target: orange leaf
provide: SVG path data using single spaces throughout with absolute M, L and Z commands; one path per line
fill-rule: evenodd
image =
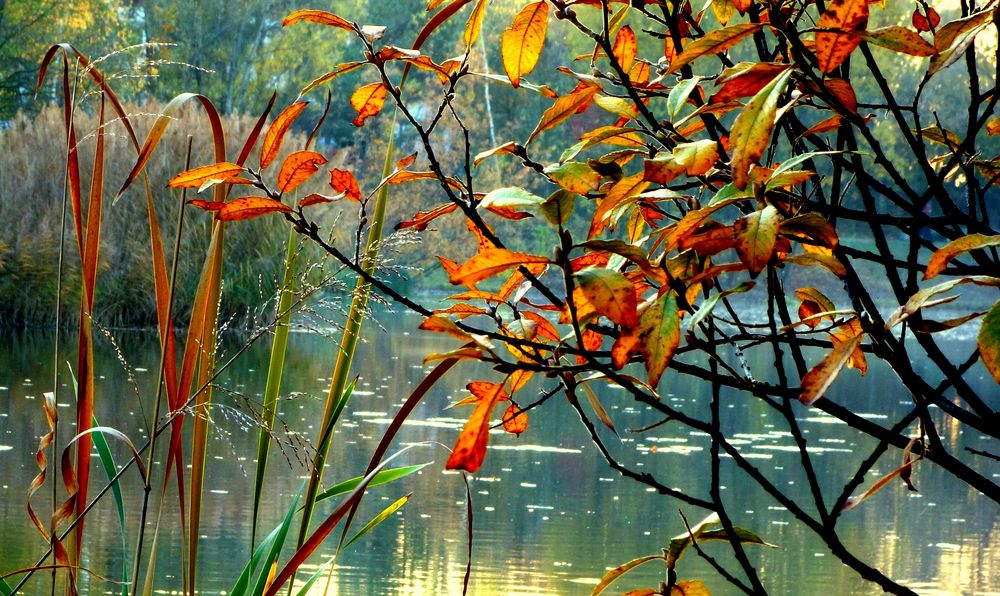
M 655 388 L 670 362 L 680 343 L 680 314 L 676 300 L 676 295 L 672 290 L 661 296 L 644 311 L 639 321 L 638 332 L 640 338 L 642 355 L 647 372 L 650 386 Z
M 324 165 L 327 161 L 321 154 L 311 151 L 297 151 L 286 158 L 278 175 L 277 182 L 279 189 L 283 192 L 289 192 L 301 184 L 319 170 L 320 166 Z
M 446 464 L 446 469 L 453 470 L 464 470 L 470 473 L 474 473 L 479 470 L 484 460 L 489 437 L 490 419 L 493 410 L 503 394 L 503 383 L 495 385 L 493 390 L 486 399 L 481 399 L 460 434 L 451 455 Z
M 217 211 L 221 209 L 225 204 L 224 202 L 216 201 L 207 201 L 198 199 L 188 201 L 189 204 L 207 211 Z
M 399 160 L 396 165 L 396 169 L 401 171 L 406 169 L 416 161 L 417 157 L 417 153 L 415 152 Z
M 243 168 L 239 165 L 227 162 L 221 162 L 211 165 L 203 166 L 182 172 L 173 178 L 168 182 L 168 187 L 175 188 L 195 188 L 199 187 L 204 183 L 211 180 L 224 180 L 243 171 Z
M 799 400 L 806 405 L 810 405 L 823 396 L 827 389 L 831 386 L 862 340 L 862 335 L 857 335 L 840 343 L 817 365 L 802 378 Z
M 559 342 L 560 338 L 556 329 L 550 321 L 538 313 L 531 311 L 524 311 L 520 313 L 523 317 L 536 323 L 537 327 L 537 332 L 540 337 L 548 339 L 555 342 Z
M 225 203 L 218 212 L 218 219 L 225 221 L 232 221 L 249 219 L 272 213 L 287 213 L 292 210 L 289 206 L 273 199 L 261 197 L 241 197 Z
M 450 277 L 451 283 L 457 285 L 466 285 L 473 288 L 476 284 L 511 268 L 532 263 L 545 263 L 549 262 L 547 258 L 523 253 L 518 253 L 498 248 L 486 248 L 461 265 Z
M 330 170 L 331 177 L 330 185 L 335 191 L 344 193 L 347 198 L 356 201 L 360 201 L 362 195 L 355 177 L 350 171 L 337 169 Z
M 787 64 L 779 63 L 748 63 L 744 62 L 725 70 L 715 81 L 723 86 L 711 98 L 711 103 L 724 103 L 739 98 L 753 96 L 777 76 L 791 67 Z
M 395 230 L 406 229 L 412 227 L 419 231 L 425 230 L 430 222 L 441 216 L 456 210 L 458 206 L 456 203 L 447 203 L 437 206 L 425 212 L 419 212 L 411 219 L 400 223 L 395 226 Z
M 260 169 L 262 170 L 269 166 L 277 156 L 284 137 L 292 123 L 298 118 L 308 104 L 308 102 L 297 102 L 284 109 L 272 123 L 264 137 L 262 144 L 260 156 Z
M 869 13 L 867 0 L 834 0 L 827 5 L 827 9 L 820 17 L 817 23 L 818 31 L 815 38 L 818 66 L 822 72 L 828 73 L 837 67 L 850 55 L 861 41 L 859 34 L 867 28 Z M 822 29 L 833 29 L 826 32 Z
M 638 51 L 636 35 L 630 27 L 626 25 L 619 30 L 615 38 L 612 50 L 613 54 L 623 71 L 628 72 L 632 66 L 637 55 Z
M 614 343 L 611 351 L 612 359 L 612 363 L 615 369 L 621 369 L 627 364 L 632 354 L 636 353 L 639 349 L 641 345 L 641 339 L 637 328 L 626 333 L 622 333 Z
M 594 85 L 580 85 L 570 93 L 556 99 L 551 107 L 546 109 L 535 128 L 529 136 L 525 144 L 529 143 L 540 133 L 556 126 L 566 120 L 571 116 L 585 110 L 592 102 L 594 97 L 601 88 Z
M 512 402 L 503 414 L 503 426 L 506 432 L 519 436 L 522 433 L 526 431 L 528 424 L 528 418 L 527 413 L 521 412 L 521 408 Z
M 328 196 L 317 193 L 311 193 L 298 202 L 299 207 L 307 207 L 319 204 L 333 203 L 340 198 L 342 198 L 341 195 L 333 196 Z
M 587 327 L 582 334 L 582 344 L 579 348 L 590 353 L 600 350 L 603 344 L 604 336 L 600 333 Z M 580 355 L 576 355 L 576 359 L 579 364 L 587 364 L 587 359 Z
M 1000 235 L 988 236 L 976 233 L 967 235 L 952 241 L 932 254 L 923 277 L 924 280 L 930 279 L 941 273 L 954 258 L 971 250 L 993 246 L 1000 246 Z
M 515 17 L 510 27 L 504 30 L 501 37 L 501 56 L 503 67 L 513 87 L 518 87 L 522 76 L 532 71 L 537 63 L 543 46 L 547 30 L 548 18 L 548 6 L 544 0 L 526 5 Z
M 778 101 L 792 72 L 788 70 L 777 77 L 760 90 L 737 117 L 730 131 L 730 148 L 732 157 L 733 183 L 739 189 L 746 188 L 749 177 L 749 169 L 752 164 L 758 162 L 766 147 L 770 144 L 771 135 L 776 122 Z
M 350 31 L 354 31 L 355 27 L 353 23 L 343 18 L 328 12 L 319 10 L 299 10 L 288 15 L 282 22 L 282 26 L 288 26 L 303 21 L 339 28 Z
M 356 90 L 350 97 L 350 104 L 358 113 L 357 117 L 352 120 L 352 124 L 358 127 L 363 126 L 366 119 L 379 113 L 382 109 L 384 105 L 387 93 L 387 88 L 381 83 L 372 83 L 363 86 Z
M 299 93 L 300 98 L 313 89 L 321 85 L 325 84 L 342 75 L 353 71 L 368 63 L 361 61 L 356 61 L 338 65 L 336 69 L 321 76 L 315 79 L 304 87 Z
M 432 315 L 424 320 L 419 326 L 418 329 L 434 332 L 445 333 L 462 340 L 467 340 L 471 339 L 470 334 L 461 329 L 452 321 L 444 316 Z

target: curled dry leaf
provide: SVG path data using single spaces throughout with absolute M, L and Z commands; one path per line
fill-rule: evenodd
M 352 124 L 358 127 L 363 126 L 366 119 L 378 114 L 383 109 L 387 94 L 387 89 L 382 83 L 378 82 L 365 85 L 356 90 L 350 97 L 350 104 L 354 108 L 358 115 L 352 120 Z
M 919 7 L 914 10 L 911 20 L 914 27 L 918 31 L 924 32 L 931 31 L 937 27 L 940 23 L 941 18 L 937 11 L 931 7 L 927 7 L 926 16 Z
M 548 21 L 548 5 L 544 0 L 527 5 L 518 12 L 510 26 L 503 31 L 501 38 L 501 57 L 504 70 L 513 87 L 518 87 L 522 76 L 531 72 L 537 64 L 546 36 Z
M 802 379 L 799 400 L 806 405 L 810 405 L 822 397 L 833 383 L 843 368 L 851 358 L 856 348 L 860 346 L 863 336 L 856 335 L 839 343 L 823 360 L 806 374 Z
M 299 22 L 304 21 L 338 28 L 354 32 L 355 26 L 352 22 L 326 11 L 316 10 L 298 10 L 288 15 L 283 21 L 281 26 L 289 26 Z
M 395 227 L 396 230 L 411 228 L 415 228 L 416 231 L 422 231 L 426 229 L 430 222 L 439 217 L 455 211 L 459 206 L 455 203 L 446 203 L 437 206 L 427 211 L 416 213 L 412 219 L 398 223 Z M 457 264 L 455 266 L 457 271 Z
M 1000 246 L 1000 235 L 989 236 L 977 233 L 967 235 L 952 241 L 934 252 L 930 258 L 923 277 L 924 280 L 930 279 L 941 273 L 953 259 L 971 250 L 993 246 Z

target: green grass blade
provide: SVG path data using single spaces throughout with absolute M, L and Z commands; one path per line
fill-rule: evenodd
M 373 529 L 384 521 L 408 502 L 413 493 L 409 493 L 394 502 L 364 525 L 360 530 L 345 543 L 341 550 L 345 549 L 368 533 Z
M 306 596 L 312 586 L 323 574 L 327 569 L 332 567 L 332 560 L 322 565 L 313 573 L 296 594 L 299 596 Z
M 103 434 L 95 433 L 93 437 L 93 443 L 99 455 L 100 462 L 110 482 L 117 475 L 117 466 L 107 441 Z M 127 540 L 125 512 L 121 489 L 118 481 L 114 480 L 111 488 L 120 524 L 120 531 L 123 553 L 127 552 Z M 128 562 L 123 556 L 122 581 L 121 590 L 122 596 L 127 596 L 130 577 L 128 570 Z M 92 419 L 92 427 L 100 426 L 95 415 Z
M 258 577 L 251 594 L 258 596 L 264 593 L 268 577 L 268 572 L 280 554 L 285 539 L 293 517 L 298 508 L 298 504 L 304 488 L 305 482 L 297 492 L 290 507 L 289 508 L 276 536 L 266 556 L 261 562 L 260 566 L 262 570 Z
M 321 440 L 317 443 L 317 451 L 314 457 L 297 543 L 300 547 L 306 540 L 317 495 L 320 491 L 322 476 L 336 421 L 334 417 L 338 403 L 343 404 L 342 396 L 350 376 L 351 367 L 370 293 L 370 285 L 359 275 L 335 365 L 320 431 Z M 388 193 L 388 185 L 384 185 L 377 193 L 364 255 L 362 261 L 362 269 L 369 273 L 374 273 L 382 237 Z M 396 123 L 395 113 L 389 129 L 387 150 L 383 166 L 382 178 L 387 177 L 393 169 L 395 151 L 394 134 Z
M 280 525 L 271 531 L 254 551 L 250 559 L 245 566 L 241 574 L 232 588 L 229 593 L 232 596 L 245 596 L 250 581 L 254 573 L 254 570 L 258 568 L 258 564 L 265 551 L 270 548 L 277 535 L 281 529 Z
M 0 578 L 0 596 L 9 596 L 13 594 L 13 590 L 10 586 L 4 579 Z
M 429 465 L 430 462 L 423 464 L 389 469 L 379 472 L 369 484 L 369 487 L 373 487 L 388 483 L 402 478 L 418 471 Z M 360 476 L 341 482 L 329 488 L 318 495 L 315 501 L 319 502 L 351 491 L 359 485 L 364 477 Z
M 277 399 L 280 388 L 288 342 L 295 275 L 295 251 L 297 234 L 293 228 L 289 228 L 284 272 L 282 278 L 279 302 L 277 311 L 278 315 L 271 351 L 265 388 L 262 415 L 263 426 L 259 431 L 252 520 L 252 545 L 255 541 L 261 498 L 269 453 Z

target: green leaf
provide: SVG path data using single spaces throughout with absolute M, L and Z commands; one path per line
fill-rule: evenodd
M 665 556 L 658 554 L 654 555 L 648 555 L 634 559 L 630 561 L 612 569 L 606 573 L 592 591 L 591 596 L 598 596 L 614 582 L 627 572 L 645 563 L 656 560 L 663 560 Z
M 565 224 L 569 219 L 574 209 L 577 194 L 561 189 L 551 195 L 540 205 L 539 209 L 547 221 L 552 225 L 557 226 Z
M 544 202 L 544 199 L 519 187 L 505 187 L 491 191 L 485 196 L 480 204 L 484 208 L 492 207 L 503 208 L 513 208 L 539 205 Z
M 13 588 L 2 578 L 0 578 L 0 596 L 9 596 L 13 594 Z
M 667 112 L 671 120 L 675 120 L 682 110 L 688 99 L 702 78 L 699 76 L 694 76 L 680 82 L 670 91 L 667 101 Z
M 260 545 L 254 550 L 250 559 L 244 567 L 242 572 L 233 587 L 229 592 L 230 596 L 245 596 L 255 569 L 259 568 L 259 562 L 265 551 L 271 547 L 281 528 L 280 524 L 272 530 L 262 541 Z
M 749 170 L 752 164 L 758 162 L 765 149 L 769 145 L 777 113 L 778 101 L 793 71 L 789 70 L 779 75 L 755 95 L 736 119 L 730 131 L 730 150 L 732 157 L 733 183 L 739 189 L 746 188 L 749 178 Z
M 572 161 L 565 163 L 552 165 L 545 168 L 544 171 L 554 182 L 567 191 L 585 195 L 589 192 L 597 189 L 601 181 L 601 175 L 595 171 L 587 163 Z
M 424 464 L 408 466 L 383 470 L 376 474 L 368 486 L 373 487 L 389 483 L 414 473 L 426 467 L 429 463 Z M 360 484 L 363 479 L 362 475 L 339 483 L 325 490 L 317 496 L 317 502 L 321 501 L 350 492 Z
M 666 550 L 665 557 L 667 566 L 672 569 L 683 554 L 686 549 L 692 542 L 692 536 L 697 540 L 708 527 L 721 524 L 720 518 L 718 514 L 713 512 L 687 531 L 676 536 L 671 539 Z
M 680 343 L 680 321 L 676 297 L 672 290 L 661 296 L 643 312 L 639 322 L 640 347 L 651 387 L 655 388 Z
M 710 314 L 720 300 L 725 297 L 733 294 L 746 292 L 753 288 L 756 283 L 752 281 L 745 281 L 732 289 L 721 292 L 714 293 L 706 299 L 694 314 L 688 323 L 688 328 L 694 330 L 701 321 Z
M 977 344 L 984 364 L 996 382 L 1000 384 L 1000 301 L 998 301 L 991 308 L 984 319 L 977 337 Z
M 357 533 L 344 544 L 343 549 L 345 549 L 368 533 L 377 526 L 406 504 L 412 495 L 412 493 L 404 496 L 398 499 L 364 525 Z
M 298 507 L 298 503 L 305 487 L 305 481 L 300 486 L 292 501 L 280 526 L 265 556 L 260 562 L 260 573 L 254 586 L 250 593 L 254 596 L 259 596 L 263 594 L 265 590 L 270 569 L 277 560 L 282 548 L 294 515 Z

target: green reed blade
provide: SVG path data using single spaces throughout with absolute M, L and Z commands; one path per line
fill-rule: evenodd
M 398 499 L 364 525 L 361 529 L 344 544 L 341 550 L 345 549 L 368 533 L 377 526 L 406 504 L 412 495 L 412 492 Z
M 285 264 L 280 290 L 280 295 L 277 312 L 277 319 L 271 351 L 264 394 L 262 417 L 263 424 L 259 432 L 257 451 L 257 460 L 252 517 L 251 544 L 255 542 L 261 499 L 269 453 L 277 400 L 280 388 L 288 342 L 295 276 L 295 251 L 297 234 L 293 228 L 289 228 Z
M 265 551 L 270 548 L 277 535 L 281 529 L 281 525 L 273 529 L 253 552 L 251 558 L 247 563 L 238 579 L 229 593 L 232 596 L 245 596 L 251 579 L 255 571 L 259 566 L 259 562 Z
M 432 462 L 422 464 L 389 469 L 379 472 L 369 484 L 369 487 L 373 487 L 391 482 L 407 476 L 420 470 L 427 466 Z M 316 501 L 319 502 L 349 492 L 358 486 L 364 477 L 360 476 L 340 482 L 317 495 Z
M 296 596 L 306 596 L 312 586 L 322 575 L 328 568 L 332 569 L 332 558 L 331 561 L 320 566 L 308 579 L 298 591 Z
M 260 563 L 261 572 L 258 576 L 257 580 L 251 593 L 254 596 L 259 596 L 264 593 L 268 577 L 268 572 L 280 554 L 282 547 L 293 517 L 298 507 L 298 503 L 302 494 L 306 482 L 303 482 L 296 494 L 290 507 L 289 508 L 276 536 L 266 556 Z

